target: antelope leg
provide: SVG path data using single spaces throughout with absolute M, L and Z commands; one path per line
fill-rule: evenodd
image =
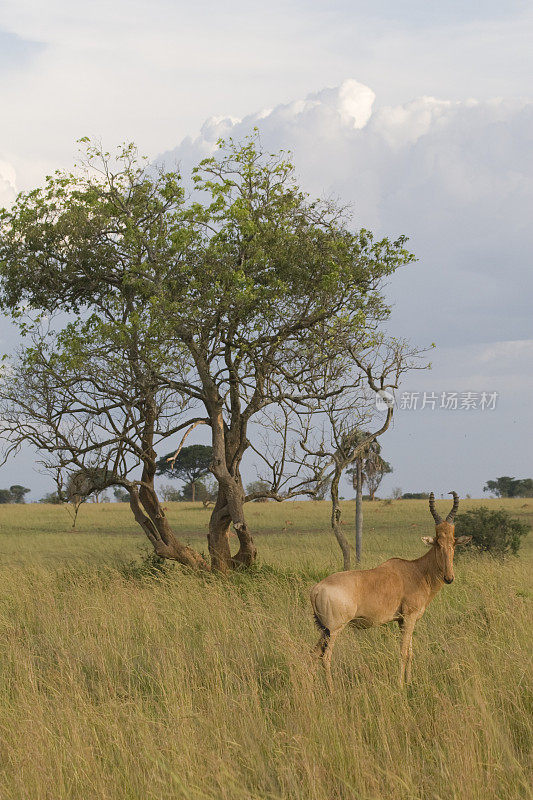
M 344 628 L 340 628 L 332 632 L 331 632 L 323 652 L 322 659 L 326 675 L 326 680 L 330 694 L 333 694 L 333 685 L 331 671 L 331 660 L 333 647 L 336 639 L 339 634 Z
M 409 683 L 411 679 L 412 645 L 412 637 L 417 618 L 415 615 L 404 618 L 400 625 L 402 632 L 399 682 L 402 687 L 405 682 Z

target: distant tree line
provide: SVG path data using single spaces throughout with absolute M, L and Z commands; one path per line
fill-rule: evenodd
M 508 476 L 502 476 L 494 480 L 488 480 L 482 491 L 488 492 L 502 498 L 525 497 L 533 497 L 533 478 L 518 479 Z

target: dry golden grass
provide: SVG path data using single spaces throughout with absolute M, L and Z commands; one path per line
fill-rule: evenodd
M 5 800 L 87 800 L 215 800 L 304 800 L 452 800 L 512 800 L 530 797 L 532 725 L 531 630 L 533 597 L 530 536 L 520 557 L 503 562 L 466 555 L 456 564 L 456 583 L 440 592 L 415 631 L 414 684 L 402 693 L 397 686 L 398 632 L 394 626 L 345 633 L 336 647 L 333 671 L 337 694 L 328 698 L 321 672 L 312 671 L 308 653 L 316 639 L 307 594 L 313 582 L 339 566 L 339 556 L 327 526 L 328 509 L 325 503 L 253 504 L 248 517 L 255 528 L 262 562 L 253 575 L 239 574 L 230 579 L 186 574 L 176 567 L 156 578 L 126 565 L 145 546 L 124 506 L 89 506 L 80 511 L 80 532 L 69 533 L 66 511 L 48 506 L 0 507 L 0 799 Z M 424 551 L 419 536 L 432 531 L 425 502 L 403 501 L 387 506 L 381 503 L 365 505 L 365 567 L 391 555 L 416 556 Z M 178 527 L 202 547 L 208 512 L 191 505 L 168 509 Z M 508 501 L 504 505 L 531 521 L 533 501 Z M 353 507 L 346 506 L 348 524 Z

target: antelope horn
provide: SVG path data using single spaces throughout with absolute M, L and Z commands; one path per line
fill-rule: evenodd
M 455 490 L 448 493 L 453 495 L 454 500 L 452 509 L 446 518 L 447 523 L 451 523 L 454 521 L 455 515 L 458 509 L 459 505 L 459 498 Z
M 443 521 L 436 511 L 435 506 L 435 501 L 434 494 L 435 493 L 431 492 L 429 498 L 429 509 L 434 519 L 437 525 Z

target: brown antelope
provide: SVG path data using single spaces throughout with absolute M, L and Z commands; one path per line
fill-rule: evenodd
M 333 647 L 337 637 L 349 622 L 354 622 L 358 628 L 397 621 L 402 632 L 400 668 L 400 685 L 411 679 L 412 637 L 416 622 L 421 618 L 429 603 L 445 583 L 450 584 L 454 580 L 453 561 L 455 546 L 465 544 L 473 537 L 463 536 L 455 538 L 453 521 L 459 506 L 459 499 L 456 492 L 450 492 L 454 497 L 452 509 L 444 521 L 436 512 L 433 492 L 429 496 L 429 508 L 436 524 L 436 537 L 423 536 L 422 541 L 432 549 L 418 559 L 412 560 L 392 558 L 372 569 L 344 571 L 332 574 L 311 588 L 311 601 L 316 623 L 321 633 L 319 641 L 314 650 L 315 655 L 322 658 L 329 690 L 333 689 L 331 674 L 331 659 Z

